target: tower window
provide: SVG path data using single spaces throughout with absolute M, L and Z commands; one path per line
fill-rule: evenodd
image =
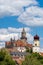
M 37 46 L 37 44 L 34 45 Z

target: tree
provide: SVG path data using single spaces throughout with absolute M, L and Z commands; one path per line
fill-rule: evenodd
M 32 48 L 30 48 L 26 47 L 26 52 L 32 53 Z
M 43 65 L 43 59 L 42 56 L 39 55 L 38 53 L 33 53 L 26 56 L 24 61 L 22 62 L 22 65 Z M 40 58 L 38 59 L 38 58 Z M 40 57 L 39 57 L 40 56 Z
M 15 61 L 12 60 L 12 58 L 9 53 L 8 50 L 4 49 L 1 49 L 0 52 L 0 65 L 16 65 Z

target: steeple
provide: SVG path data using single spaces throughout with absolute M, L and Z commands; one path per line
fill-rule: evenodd
M 12 41 L 12 38 L 10 40 L 12 44 L 13 39 Z
M 21 33 L 21 39 L 23 39 L 27 40 L 25 28 L 24 30 L 24 27 Z
M 24 27 L 22 31 L 24 33 L 26 33 Z
M 26 33 L 24 27 L 21 34 L 23 36 L 21 37 L 26 37 Z

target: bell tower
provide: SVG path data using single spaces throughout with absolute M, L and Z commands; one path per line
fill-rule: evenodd
M 38 35 L 36 34 L 34 37 L 33 49 L 33 52 L 39 52 L 40 48 L 40 40 Z
M 26 33 L 24 27 L 21 34 L 23 36 L 21 37 L 26 37 Z
M 24 27 L 21 33 L 21 40 L 27 40 L 25 28 L 24 30 Z
M 40 36 L 36 35 L 34 37 L 34 42 L 33 46 L 41 47 L 40 46 L 40 44 L 39 37 Z

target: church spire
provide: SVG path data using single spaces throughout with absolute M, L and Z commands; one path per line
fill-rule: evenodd
M 25 33 L 26 33 L 24 27 L 22 32 Z
M 26 39 L 27 40 L 26 36 L 26 32 L 24 28 L 23 29 L 21 33 L 21 39 Z
M 22 37 L 26 37 L 26 33 L 24 27 L 21 34 L 22 34 Z

